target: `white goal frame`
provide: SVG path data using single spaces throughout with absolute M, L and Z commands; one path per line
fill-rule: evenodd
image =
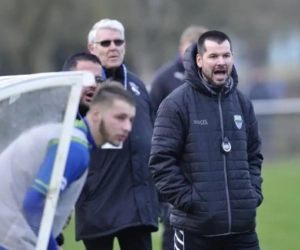
M 50 182 L 48 193 L 45 201 L 45 205 L 41 222 L 36 248 L 38 250 L 47 250 L 50 235 L 52 230 L 53 222 L 58 201 L 61 184 L 66 162 L 71 139 L 73 126 L 75 121 L 81 94 L 82 87 L 92 85 L 95 81 L 93 73 L 81 71 L 72 71 L 74 72 L 44 73 L 26 75 L 6 76 L 0 77 L 0 101 L 26 93 L 43 89 L 68 86 L 71 88 L 67 102 L 66 110 L 56 156 Z

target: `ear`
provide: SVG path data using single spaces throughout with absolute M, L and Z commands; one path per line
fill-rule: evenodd
M 199 54 L 197 54 L 196 59 L 196 61 L 198 68 L 202 68 L 203 62 L 203 57 Z
M 95 122 L 99 121 L 101 118 L 101 114 L 100 109 L 96 106 L 90 106 L 90 110 L 89 111 L 91 114 L 92 120 Z
M 186 51 L 191 45 L 193 43 L 187 42 L 184 43 L 179 45 L 179 51 L 181 58 L 184 58 L 184 55 Z
M 91 53 L 93 52 L 94 48 L 94 44 L 92 43 L 88 43 L 87 46 L 88 51 Z
M 180 45 L 178 50 L 181 58 L 183 59 L 184 57 L 185 51 L 185 47 L 184 49 L 182 45 Z

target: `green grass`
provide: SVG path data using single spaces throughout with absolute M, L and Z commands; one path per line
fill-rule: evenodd
M 263 187 L 263 191 L 265 199 L 258 211 L 258 215 L 257 222 L 258 226 L 257 230 L 261 244 L 261 249 L 266 250 L 296 250 L 300 249 L 300 197 L 297 195 L 300 195 L 300 161 L 295 161 L 293 162 L 266 164 L 263 169 L 263 176 L 264 180 Z M 63 250 L 84 250 L 83 244 L 74 241 L 74 223 L 73 220 L 64 232 L 66 239 L 66 243 Z M 161 240 L 161 228 L 160 232 L 153 234 L 153 250 L 160 250 Z M 116 241 L 114 250 L 120 250 Z

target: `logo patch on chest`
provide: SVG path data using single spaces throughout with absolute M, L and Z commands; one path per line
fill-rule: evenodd
M 135 95 L 139 96 L 141 94 L 139 90 L 139 88 L 135 83 L 131 82 L 129 82 L 129 84 L 132 90 L 135 94 Z
M 202 119 L 204 120 L 194 120 L 194 124 L 197 125 L 208 125 L 208 123 L 207 119 Z
M 241 116 L 239 115 L 234 115 L 234 120 L 235 124 L 238 129 L 241 129 L 243 124 L 243 120 Z

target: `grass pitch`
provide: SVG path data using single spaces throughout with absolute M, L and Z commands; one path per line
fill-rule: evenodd
M 300 250 L 300 197 L 297 195 L 300 195 L 300 161 L 287 161 L 283 163 L 274 163 L 264 164 L 263 169 L 263 176 L 264 180 L 263 185 L 264 202 L 258 210 L 257 224 L 258 224 L 257 230 L 260 241 L 261 249 L 266 250 Z M 74 237 L 74 222 L 73 220 L 64 232 L 66 240 L 63 250 L 85 250 L 81 242 L 75 242 Z M 161 233 L 163 229 L 161 227 L 159 232 L 153 234 L 153 250 L 161 250 Z M 116 240 L 114 250 L 120 250 Z

